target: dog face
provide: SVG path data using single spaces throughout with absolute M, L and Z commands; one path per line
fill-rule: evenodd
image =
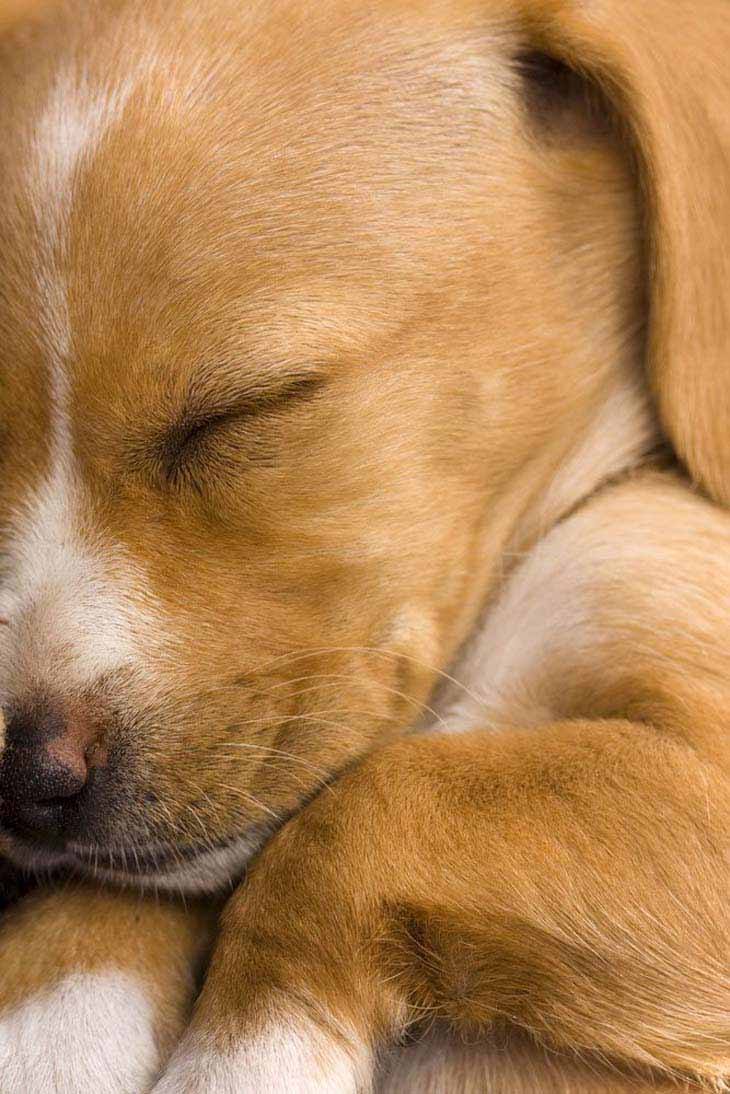
M 484 6 L 385 4 L 375 17 L 342 0 L 313 5 L 283 0 L 275 5 L 119 4 L 111 11 L 73 4 L 8 38 L 2 60 L 0 376 L 2 559 L 0 696 L 7 726 L 0 792 L 8 852 L 25 864 L 65 863 L 106 876 L 199 890 L 225 883 L 267 833 L 346 764 L 420 717 L 436 677 L 471 628 L 508 544 L 520 543 L 528 513 L 624 368 L 634 363 L 641 315 L 635 302 L 638 259 L 628 241 L 635 226 L 631 177 L 608 135 L 536 145 L 510 21 L 485 19 Z M 569 160 L 592 185 L 556 185 Z M 592 276 L 604 263 L 622 276 Z

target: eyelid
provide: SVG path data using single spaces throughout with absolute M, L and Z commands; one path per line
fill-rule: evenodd
M 225 425 L 255 419 L 273 412 L 291 402 L 312 397 L 324 385 L 324 377 L 320 374 L 308 374 L 289 378 L 278 385 L 247 392 L 216 408 L 208 406 L 197 411 L 192 407 L 164 434 L 158 450 L 161 457 L 167 479 L 172 480 L 183 472 L 186 462 L 195 456 L 191 450 L 197 439 L 202 443 L 207 436 Z

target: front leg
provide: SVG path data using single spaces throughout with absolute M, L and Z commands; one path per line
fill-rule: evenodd
M 38 890 L 4 915 L 0 924 L 0 1089 L 3 1094 L 143 1094 L 151 1088 L 189 1016 L 197 972 L 209 938 L 209 915 L 201 909 L 184 910 L 170 903 L 160 904 L 132 894 L 105 891 L 79 885 L 71 885 L 55 891 Z
M 471 1036 L 507 1022 L 561 1049 L 598 1053 L 621 1062 L 719 1081 L 730 1076 L 730 920 L 730 784 L 721 770 L 642 724 L 616 723 L 557 724 L 539 734 L 413 739 L 384 749 L 311 806 L 274 840 L 227 909 L 212 966 L 191 1028 L 157 1093 L 359 1091 L 370 1089 L 377 1052 L 424 1015 L 436 1014 Z

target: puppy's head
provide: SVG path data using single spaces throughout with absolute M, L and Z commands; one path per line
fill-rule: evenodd
M 641 344 L 635 204 L 629 160 L 561 60 L 546 62 L 538 28 L 512 4 L 386 4 L 371 13 L 343 0 L 320 4 L 67 4 L 7 37 L 0 66 L 3 188 L 0 200 L 0 421 L 2 425 L 0 639 L 0 694 L 6 726 L 0 793 L 5 838 L 15 859 L 194 889 L 222 885 L 269 832 L 347 764 L 425 715 L 436 676 L 463 640 L 537 500 L 618 384 L 628 383 Z

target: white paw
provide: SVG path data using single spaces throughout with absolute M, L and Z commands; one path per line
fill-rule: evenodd
M 163 1078 L 154 1088 L 154 1094 L 273 1094 L 358 1094 L 371 1090 L 372 1057 L 368 1048 L 354 1038 L 335 1038 L 325 1033 L 311 1021 L 299 1019 L 279 1019 L 268 1026 L 266 1031 L 237 1045 L 227 1052 L 213 1050 L 209 1041 L 199 1034 L 184 1039 L 174 1056 Z
M 13 1008 L 0 1012 L 0 1089 L 3 1094 L 143 1094 L 149 1090 L 160 1068 L 153 1023 L 153 1007 L 140 981 L 116 971 L 103 973 L 73 974 L 48 990 L 28 998 Z

